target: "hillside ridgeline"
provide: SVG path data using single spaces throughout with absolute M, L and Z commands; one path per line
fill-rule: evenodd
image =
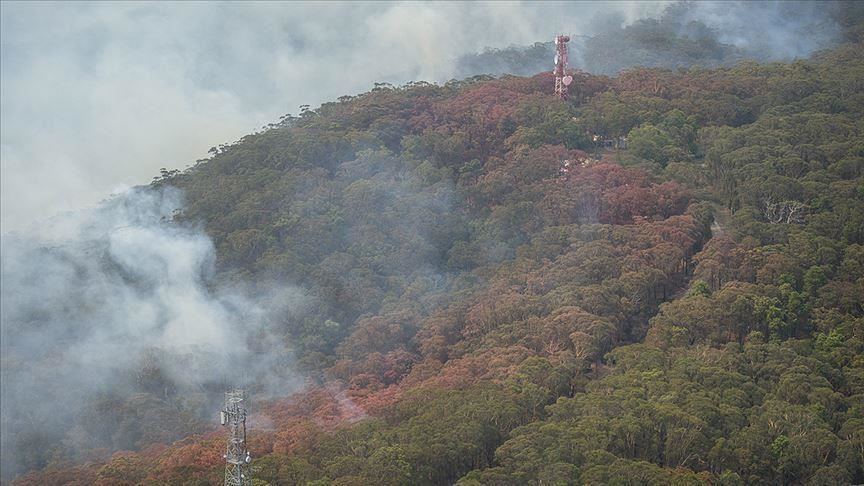
M 442 85 L 377 86 L 373 91 L 320 106 L 223 147 L 184 172 L 165 171 L 152 185 L 182 188 L 187 200 L 177 224 L 202 224 L 217 246 L 219 281 L 253 286 L 281 280 L 303 288 L 309 303 L 270 324 L 296 358 L 292 366 L 309 381 L 304 391 L 284 399 L 257 400 L 249 432 L 256 484 L 627 484 L 835 484 L 864 482 L 864 61 L 859 42 L 792 64 L 743 63 L 718 69 L 634 69 L 613 78 L 578 74 L 569 103 L 554 98 L 552 77 L 478 77 Z M 194 434 L 177 442 L 106 436 L 89 458 L 58 450 L 36 454 L 42 460 L 16 484 L 214 484 L 221 481 L 224 435 L 200 418 L 176 425 L 175 432 Z M 119 423 L 140 410 L 121 397 L 98 410 L 103 420 Z M 192 406 L 170 393 L 140 390 L 155 406 Z M 605 149 L 602 140 L 627 136 L 626 150 Z M 722 235 L 711 232 L 717 206 L 725 208 Z

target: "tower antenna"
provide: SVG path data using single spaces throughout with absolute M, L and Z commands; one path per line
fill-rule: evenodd
M 220 414 L 220 423 L 228 429 L 227 449 L 225 454 L 226 464 L 224 486 L 246 486 L 251 484 L 248 472 L 248 465 L 251 461 L 251 457 L 246 447 L 246 418 L 245 391 L 238 389 L 225 392 L 225 405 Z
M 563 100 L 568 100 L 569 85 L 572 83 L 573 77 L 567 74 L 568 56 L 568 51 L 567 44 L 570 40 L 570 36 L 561 34 L 555 37 L 556 54 L 555 57 L 555 68 L 553 72 L 555 76 L 555 94 Z

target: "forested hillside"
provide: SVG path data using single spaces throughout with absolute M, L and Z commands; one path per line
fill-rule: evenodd
M 255 398 L 264 385 L 249 377 L 254 408 L 248 429 L 255 484 L 380 485 L 663 484 L 844 484 L 864 482 L 864 58 L 864 44 L 853 42 L 795 63 L 743 63 L 714 69 L 631 69 L 615 77 L 578 74 L 567 102 L 554 98 L 551 74 L 528 77 L 476 77 L 444 84 L 379 85 L 370 92 L 305 110 L 231 144 L 213 148 L 210 157 L 183 171 L 164 170 L 150 188 L 181 188 L 187 202 L 172 224 L 203 227 L 215 243 L 219 284 L 263 289 L 277 281 L 303 288 L 306 305 L 283 312 L 270 324 L 294 359 L 287 366 L 307 382 L 303 391 L 281 398 Z M 129 394 L 100 402 L 98 423 L 122 424 L 166 405 L 190 413 L 175 422 L 149 422 L 149 432 L 106 433 L 85 457 L 33 437 L 18 446 L 40 458 L 15 484 L 215 484 L 222 481 L 224 434 L 159 373 L 157 363 Z M 627 149 L 613 149 L 602 141 L 627 137 Z
M 628 68 L 643 67 L 674 69 L 696 66 L 707 67 L 729 66 L 746 59 L 764 62 L 789 60 L 806 56 L 815 51 L 832 47 L 844 40 L 854 40 L 858 33 L 861 7 L 854 2 L 826 0 L 819 2 L 800 2 L 778 1 L 676 2 L 668 3 L 653 17 L 639 19 L 628 23 L 621 12 L 604 12 L 576 6 L 589 21 L 578 34 L 571 35 L 569 65 L 594 74 L 615 75 Z M 479 74 L 504 75 L 531 75 L 549 68 L 556 49 L 552 41 L 526 46 L 513 46 L 502 48 L 488 48 L 481 52 L 462 55 L 458 60 L 455 72 L 459 78 Z

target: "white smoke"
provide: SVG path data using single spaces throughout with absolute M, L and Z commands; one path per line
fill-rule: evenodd
M 187 412 L 206 415 L 219 406 L 219 394 L 226 385 L 244 384 L 254 388 L 257 397 L 289 394 L 300 385 L 291 368 L 291 353 L 278 325 L 306 300 L 297 288 L 271 285 L 254 293 L 213 282 L 215 253 L 213 243 L 202 231 L 172 223 L 172 216 L 183 204 L 179 190 L 137 188 L 111 199 L 93 210 L 66 214 L 26 235 L 3 234 L 0 261 L 0 349 L 3 354 L 0 413 L 3 467 L 9 473 L 18 468 L 14 452 L 24 437 L 51 437 L 55 440 L 75 440 L 70 431 L 95 394 L 117 392 L 121 397 L 148 391 L 141 374 L 158 372 L 159 383 L 179 393 L 202 394 L 209 387 L 212 402 Z M 84 440 L 83 449 L 100 445 Z M 161 400 L 170 392 L 154 392 Z
M 685 21 L 700 21 L 715 31 L 720 42 L 743 49 L 752 57 L 762 60 L 788 60 L 805 57 L 817 50 L 827 48 L 837 43 L 840 37 L 840 27 L 832 16 L 834 10 L 837 6 L 833 2 L 809 1 L 765 1 L 753 2 L 740 0 L 727 2 L 697 2 L 687 3 Z
M 586 26 L 594 12 L 625 9 L 628 21 L 659 9 L 663 4 L 623 1 L 575 4 L 559 2 L 437 2 L 433 3 L 365 2 L 145 2 L 0 2 L 0 96 L 2 100 L 0 144 L 0 222 L 5 232 L 63 210 L 90 206 L 120 184 L 133 185 L 145 182 L 162 167 L 182 168 L 205 154 L 210 147 L 237 139 L 305 104 L 315 106 L 343 95 L 369 91 L 375 82 L 446 81 L 456 74 L 456 58 L 487 46 L 502 47 L 548 39 L 556 31 Z

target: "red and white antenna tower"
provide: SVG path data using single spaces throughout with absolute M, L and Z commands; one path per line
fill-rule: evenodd
M 246 420 L 247 412 L 245 404 L 246 398 L 244 390 L 233 390 L 225 393 L 225 406 L 220 415 L 220 423 L 228 429 L 227 449 L 225 454 L 226 464 L 224 480 L 224 486 L 247 486 L 251 484 L 248 470 L 251 457 L 246 445 Z
M 570 40 L 570 37 L 566 35 L 559 35 L 555 37 L 556 54 L 555 57 L 555 67 L 554 71 L 555 79 L 555 94 L 564 100 L 568 99 L 568 89 L 573 80 L 572 76 L 567 74 L 568 54 L 567 44 Z

